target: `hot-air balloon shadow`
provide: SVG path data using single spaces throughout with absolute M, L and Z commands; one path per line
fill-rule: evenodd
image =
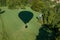
M 21 11 L 18 15 L 21 20 L 25 23 L 25 28 L 29 27 L 28 26 L 27 23 L 29 23 L 29 22 L 33 17 L 33 13 L 28 11 Z

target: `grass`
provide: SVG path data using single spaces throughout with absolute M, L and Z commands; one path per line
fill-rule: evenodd
M 9 37 L 9 39 L 7 40 L 35 40 L 36 37 L 38 33 L 40 27 L 40 23 L 36 21 L 38 20 L 36 18 L 40 13 L 34 11 L 28 7 L 25 8 L 27 9 L 17 9 L 11 10 L 4 7 L 2 7 L 2 10 L 5 10 L 5 12 L 6 13 L 2 14 L 2 18 L 4 22 L 5 31 L 6 30 Z M 18 16 L 19 12 L 21 12 L 22 11 L 31 11 L 34 15 L 32 19 L 28 24 L 28 28 L 25 28 L 25 25 L 22 21 Z M 2 23 L 0 19 L 0 33 L 2 32 L 2 27 L 1 24 L 2 26 L 1 22 Z M 2 40 L 1 37 L 3 35 L 0 34 L 0 40 Z

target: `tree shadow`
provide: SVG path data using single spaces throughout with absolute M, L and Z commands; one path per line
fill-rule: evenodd
M 0 14 L 2 14 L 6 11 L 2 11 L 2 9 L 0 9 Z
M 51 24 L 43 24 L 41 28 L 39 29 L 39 33 L 36 37 L 36 40 L 57 40 L 55 39 L 59 36 L 60 32 L 59 30 L 58 32 L 58 28 L 54 27 L 53 29 Z M 56 25 L 55 24 L 55 26 L 56 26 Z M 50 32 L 49 33 L 49 31 L 50 31 Z

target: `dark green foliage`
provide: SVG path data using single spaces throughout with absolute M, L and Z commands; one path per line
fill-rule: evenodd
M 43 17 L 43 20 L 45 20 L 46 19 L 46 21 L 43 21 L 44 23 L 42 24 L 42 28 L 39 29 L 39 34 L 37 35 L 36 40 L 60 40 L 59 37 L 60 37 L 60 30 L 59 29 L 60 29 L 60 25 L 59 24 L 60 24 L 60 13 L 59 10 L 60 10 L 60 5 L 59 4 L 55 4 L 55 7 L 52 8 L 47 8 L 48 10 L 46 10 L 46 11 L 43 9 L 43 11 L 42 11 L 45 14 Z M 51 21 L 51 23 L 49 23 L 49 20 L 51 16 L 52 20 L 50 20 Z M 51 15 L 53 15 L 52 17 Z M 45 22 L 47 22 L 46 24 Z M 50 32 L 49 32 L 50 29 Z M 47 14 L 46 13 L 47 12 Z M 52 13 L 52 12 L 54 12 Z M 45 16 L 45 15 L 47 15 Z M 44 11 L 45 11 L 45 12 Z M 54 14 L 54 15 L 53 14 Z M 46 17 L 46 18 L 45 17 Z M 58 25 L 59 25 L 59 26 Z M 48 30 L 48 31 L 47 31 Z
M 53 28 L 52 26 L 54 25 L 48 24 L 44 24 L 43 23 L 42 28 L 39 29 L 39 33 L 36 38 L 36 40 L 56 40 L 57 37 L 60 36 L 60 32 L 58 27 L 57 26 L 56 24 Z M 49 29 L 50 31 L 51 32 L 48 31 Z
M 6 5 L 6 0 L 0 0 L 0 6 L 6 6 L 7 4 Z
M 28 0 L 21 0 L 21 4 L 26 6 L 28 4 Z

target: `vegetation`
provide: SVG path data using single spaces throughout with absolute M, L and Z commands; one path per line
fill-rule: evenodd
M 33 11 L 33 10 L 38 12 L 42 12 L 43 13 L 43 17 L 42 18 L 43 18 L 43 24 L 42 25 L 44 25 L 46 27 L 48 26 L 48 27 L 51 27 L 51 28 L 47 28 L 49 30 L 52 31 L 52 35 L 54 35 L 54 37 L 52 36 L 50 37 L 50 39 L 48 38 L 48 35 L 49 33 L 48 34 L 46 30 L 42 29 L 41 31 L 39 31 L 39 35 L 37 37 L 36 40 L 57 40 L 58 35 L 60 37 L 59 33 L 60 34 L 60 30 L 59 30 L 60 29 L 58 26 L 60 24 L 60 21 L 59 20 L 60 20 L 60 16 L 59 16 L 60 14 L 59 10 L 60 10 L 60 7 L 59 4 L 54 3 L 54 4 L 48 3 L 49 1 L 45 3 L 44 1 L 42 1 L 42 4 L 41 1 L 40 2 L 38 1 L 38 3 L 37 2 L 35 2 L 36 4 L 34 4 L 34 6 L 31 7 Z M 46 34 L 43 34 L 43 32 L 46 32 Z M 45 37 L 43 38 L 43 36 L 42 35 L 45 35 Z M 47 6 L 46 3 L 49 5 Z M 41 4 L 43 5 L 41 6 Z M 54 7 L 53 5 L 55 5 Z M 44 31 L 42 31 L 42 30 L 44 30 Z M 51 37 L 53 38 L 51 39 Z M 60 40 L 59 38 L 58 40 Z M 52 26 L 49 26 L 52 25 Z M 46 25 L 48 25 L 46 26 Z M 51 30 L 51 29 L 53 29 Z M 37 4 L 37 5 L 36 5 Z M 45 5 L 45 6 L 44 5 Z M 59 16 L 59 17 L 58 17 Z M 46 24 L 46 25 L 45 24 Z M 43 27 L 43 26 L 42 27 Z M 54 34 L 55 34 L 55 35 Z
M 6 0 L 0 0 L 0 6 L 6 6 Z
M 34 11 L 38 12 L 43 14 L 43 17 L 42 18 L 43 18 L 43 21 L 42 22 L 44 23 L 42 24 L 42 28 L 40 28 L 39 33 L 37 36 L 36 40 L 56 40 L 57 39 L 58 40 L 59 37 L 60 37 L 59 33 L 60 33 L 60 30 L 59 30 L 60 28 L 59 27 L 60 27 L 60 4 L 59 3 L 51 2 L 50 0 L 33 0 L 31 2 L 29 0 L 0 0 L 0 6 L 3 6 L 4 7 L 7 6 L 9 9 L 25 8 L 29 4 L 30 5 L 29 7 Z M 2 36 L 3 40 L 8 40 L 8 35 L 7 35 L 7 32 L 5 31 L 5 29 L 3 30 L 2 34 L 3 34 L 3 37 Z M 42 35 L 42 32 L 40 30 L 42 30 L 47 33 L 46 34 L 45 37 L 43 39 L 40 39 Z M 0 18 L 1 18 L 1 20 L 2 20 L 1 15 L 4 12 L 0 13 Z M 47 38 L 45 39 L 45 38 L 47 36 L 48 37 L 49 34 L 49 38 L 48 39 Z M 16 22 L 14 20 L 12 22 L 14 22 L 13 24 L 15 25 L 14 23 Z M 45 30 L 44 28 L 47 28 L 47 30 Z M 6 16 L 8 19 L 9 20 L 9 18 Z M 32 22 L 34 25 L 35 26 L 35 24 Z M 7 14 L 9 13 L 9 10 Z M 11 17 L 12 19 L 14 18 L 12 18 L 13 16 Z M 19 24 L 19 26 L 21 25 Z M 36 19 L 33 19 L 36 20 Z M 18 21 L 17 24 L 18 24 Z M 13 26 L 16 27 L 16 26 Z M 29 31 L 28 31 L 29 34 Z M 13 15 L 13 13 L 12 14 Z M 15 16 L 16 16 L 17 14 Z M 47 32 L 47 31 L 49 31 Z M 21 33 L 22 34 L 22 32 Z M 18 33 L 17 34 L 18 35 Z M 32 38 L 34 38 L 32 37 Z M 15 12 L 15 11 L 14 12 Z M 11 15 L 11 14 L 10 14 Z M 37 14 L 36 14 L 37 15 Z M 15 19 L 16 20 L 16 19 Z M 2 21 L 3 22 L 3 21 Z M 30 25 L 31 26 L 31 25 Z M 3 26 L 4 27 L 4 26 Z M 51 38 L 52 37 L 52 38 Z M 16 39 L 17 39 L 17 38 Z
M 54 25 L 49 24 L 50 25 L 46 24 L 44 24 L 43 23 L 42 28 L 39 29 L 39 33 L 36 38 L 36 40 L 60 40 L 59 36 L 60 38 L 60 32 L 58 26 L 57 28 L 57 24 L 56 26 L 55 24 L 53 29 L 52 26 Z M 43 37 L 43 35 L 44 35 L 44 36 Z
M 26 5 L 27 7 L 28 3 L 30 5 L 32 3 L 28 1 L 30 0 L 0 0 L 0 6 L 8 6 L 9 9 L 14 9 L 23 7 L 21 8 L 25 8 Z

